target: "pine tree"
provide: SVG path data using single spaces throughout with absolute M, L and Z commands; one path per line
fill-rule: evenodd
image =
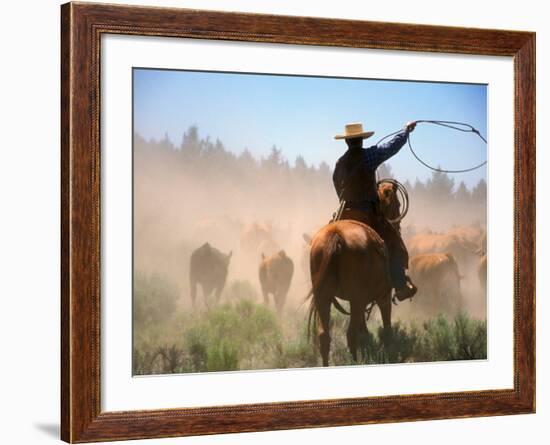
M 466 204 L 470 203 L 472 197 L 471 193 L 464 183 L 464 181 L 461 181 L 455 193 L 455 200 L 460 203 Z
M 329 166 L 326 162 L 323 161 L 319 164 L 318 173 L 322 176 L 331 178 L 332 174 L 331 168 Z M 330 180 L 332 184 L 332 179 L 330 179 Z
M 202 149 L 203 141 L 199 140 L 198 127 L 196 126 L 190 126 L 188 131 L 184 133 L 181 144 L 180 148 L 182 153 L 186 158 L 191 159 L 196 159 L 200 157 Z
M 432 177 L 426 182 L 426 187 L 428 195 L 435 201 L 448 201 L 452 198 L 452 194 L 454 186 L 454 179 L 449 177 L 446 172 L 432 171 Z
M 300 155 L 296 157 L 294 169 L 295 169 L 297 173 L 303 173 L 307 171 L 308 169 L 307 163 L 305 162 L 304 158 Z
M 245 150 L 239 155 L 238 159 L 238 163 L 247 170 L 254 169 L 257 167 L 257 163 L 255 158 L 252 155 L 249 149 L 245 147 Z
M 472 198 L 474 202 L 482 203 L 486 201 L 487 197 L 487 185 L 486 181 L 482 178 L 474 188 L 472 191 Z
M 262 164 L 269 169 L 274 170 L 278 169 L 284 165 L 285 161 L 282 155 L 282 150 L 278 149 L 275 145 L 273 145 L 270 152 L 269 156 L 263 160 Z
M 423 198 L 425 197 L 427 193 L 427 189 L 426 184 L 421 181 L 417 178 L 416 179 L 414 187 L 414 192 L 415 196 L 419 198 Z

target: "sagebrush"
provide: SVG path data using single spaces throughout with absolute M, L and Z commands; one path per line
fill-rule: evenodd
M 315 340 L 308 337 L 305 311 L 287 310 L 280 318 L 273 309 L 262 304 L 250 283 L 241 281 L 230 283 L 223 304 L 205 306 L 191 310 L 180 305 L 178 292 L 167 280 L 156 275 L 148 277 L 138 274 L 135 281 L 134 302 L 134 336 L 133 371 L 136 375 L 313 367 L 320 366 L 320 357 Z M 332 365 L 350 365 L 484 359 L 487 355 L 487 330 L 486 321 L 474 320 L 463 312 L 452 319 L 442 315 L 421 324 L 393 322 L 391 333 L 386 333 L 380 323 L 372 321 L 368 323 L 369 332 L 361 340 L 359 359 L 355 363 L 348 351 L 346 341 L 347 317 L 333 310 L 331 331 L 332 349 L 330 361 Z

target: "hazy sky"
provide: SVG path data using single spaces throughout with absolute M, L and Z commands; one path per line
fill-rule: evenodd
M 167 135 L 176 145 L 180 144 L 183 133 L 192 125 L 198 125 L 200 137 L 210 136 L 212 140 L 220 139 L 228 150 L 239 154 L 247 147 L 257 159 L 267 155 L 274 144 L 280 149 L 292 165 L 296 157 L 301 154 L 309 165 L 326 161 L 331 167 L 346 148 L 344 141 L 334 141 L 334 135 L 343 132 L 345 123 L 362 122 L 365 130 L 375 130 L 375 135 L 365 141 L 364 146 L 371 146 L 388 133 L 398 130 L 409 120 L 430 119 L 467 122 L 479 129 L 482 135 L 487 136 L 487 89 L 485 85 L 287 76 L 226 73 L 212 73 L 166 70 L 134 69 L 134 130 L 147 139 L 160 139 Z M 486 145 L 475 135 L 424 124 L 418 126 L 410 140 L 418 154 L 429 163 L 447 169 L 467 168 L 486 160 Z M 389 162 L 397 179 L 404 180 L 426 179 L 432 172 L 416 161 L 406 146 Z M 457 184 L 463 179 L 468 186 L 474 186 L 482 178 L 486 178 L 486 168 L 470 173 L 453 175 Z

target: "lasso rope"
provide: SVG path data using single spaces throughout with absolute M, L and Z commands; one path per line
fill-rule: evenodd
M 409 209 L 409 198 L 407 190 L 403 184 L 396 180 L 392 178 L 385 178 L 378 181 L 376 186 L 380 186 L 381 184 L 388 183 L 392 185 L 396 188 L 396 193 L 398 193 L 401 197 L 400 201 L 402 209 L 400 215 L 392 219 L 387 218 L 390 223 L 393 224 L 399 223 L 406 215 Z
M 432 120 L 418 120 L 413 122 L 414 124 L 425 123 L 437 125 L 463 132 L 470 132 L 478 135 L 486 144 L 487 141 L 476 128 L 469 124 L 461 122 Z M 469 168 L 453 170 L 439 168 L 431 165 L 426 162 L 418 156 L 412 146 L 409 133 L 407 136 L 407 142 L 410 150 L 414 157 L 424 166 L 434 171 L 445 173 L 466 173 L 477 169 L 487 164 L 487 160 L 486 160 L 479 164 Z M 403 131 L 399 130 L 385 136 L 376 143 L 377 145 L 392 136 Z

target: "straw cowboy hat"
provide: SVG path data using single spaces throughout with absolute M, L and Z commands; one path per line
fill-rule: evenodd
M 345 139 L 360 138 L 365 139 L 371 137 L 374 133 L 374 131 L 366 131 L 368 132 L 363 131 L 363 127 L 361 123 L 352 123 L 345 125 L 345 134 L 341 135 L 337 135 L 333 138 L 338 139 Z

